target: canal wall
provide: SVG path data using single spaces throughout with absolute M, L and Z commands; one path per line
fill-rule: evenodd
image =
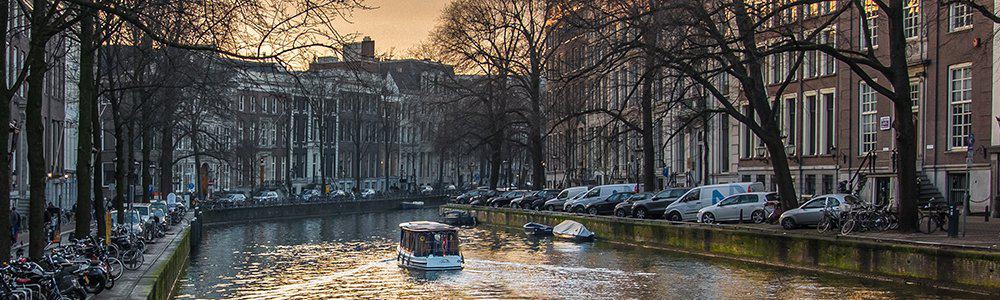
M 519 227 L 528 222 L 555 225 L 565 220 L 572 220 L 582 223 L 603 241 L 658 248 L 697 255 L 730 259 L 774 266 L 892 281 L 915 282 L 940 288 L 977 292 L 994 296 L 1000 295 L 1000 251 L 979 248 L 882 241 L 855 237 L 810 235 L 805 233 L 749 228 L 740 226 L 669 222 L 664 220 L 644 220 L 550 212 L 545 212 L 448 204 L 441 209 L 467 210 L 481 223 L 509 227 Z
M 212 225 L 272 219 L 280 219 L 324 216 L 347 213 L 372 212 L 400 209 L 402 202 L 421 201 L 428 207 L 435 206 L 447 203 L 448 196 L 425 196 L 423 197 L 378 199 L 357 201 L 342 201 L 307 203 L 302 203 L 282 205 L 239 207 L 205 210 L 201 212 L 200 219 L 207 225 Z
M 189 263 L 191 250 L 191 227 L 189 226 L 181 233 L 181 238 L 172 242 L 166 250 L 166 252 L 152 272 L 142 277 L 140 286 L 144 286 L 148 283 L 151 287 L 146 299 L 155 300 L 163 300 L 172 299 L 177 288 L 176 284 L 183 274 Z

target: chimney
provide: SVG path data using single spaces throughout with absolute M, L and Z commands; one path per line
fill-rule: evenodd
M 364 59 L 374 60 L 375 56 L 375 42 L 369 36 L 365 36 L 361 43 L 361 57 Z

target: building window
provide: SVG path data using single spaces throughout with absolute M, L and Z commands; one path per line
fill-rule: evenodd
M 873 1 L 866 1 L 866 5 L 864 6 L 865 12 L 865 19 L 862 19 L 861 29 L 867 25 L 867 32 L 862 31 L 860 35 L 861 40 L 860 41 L 862 48 L 878 48 L 878 6 L 873 3 Z M 866 39 L 866 35 L 869 37 Z
M 907 1 L 904 7 L 904 35 L 906 39 L 919 37 L 920 31 L 921 20 L 920 15 L 920 0 L 905 0 Z
M 823 140 L 822 147 L 818 150 L 827 154 L 833 154 L 835 142 L 835 113 L 834 109 L 835 105 L 835 96 L 833 92 L 825 92 L 821 94 L 821 98 L 825 107 L 825 112 L 821 117 L 825 125 L 823 128 L 824 139 Z
M 810 155 L 818 154 L 819 143 L 816 134 L 820 124 L 817 113 L 817 94 L 810 94 L 805 96 L 804 105 L 803 128 L 804 132 L 803 139 L 803 154 Z
M 819 51 L 814 50 L 812 51 L 807 51 L 804 53 L 803 72 L 803 78 L 813 78 L 818 76 L 819 62 Z
M 876 142 L 877 119 L 876 96 L 874 91 L 866 82 L 861 82 L 859 87 L 860 115 L 860 128 L 861 132 L 860 147 L 860 154 L 864 155 L 874 150 Z
M 823 175 L 822 178 L 822 186 L 823 186 L 822 190 L 823 194 L 829 194 L 834 192 L 834 184 L 833 175 Z
M 729 158 L 730 150 L 730 136 L 729 116 L 723 115 L 720 119 L 720 153 L 720 172 L 729 172 L 730 164 L 730 156 Z
M 971 65 L 967 63 L 950 67 L 948 77 L 949 83 L 948 88 L 950 132 L 950 148 L 959 148 L 967 146 L 967 139 L 971 131 L 971 87 Z
M 836 62 L 834 58 L 828 54 L 824 53 L 820 53 L 821 63 L 821 75 L 831 75 L 835 74 L 836 70 L 835 71 Z M 820 43 L 836 48 L 836 37 L 835 28 L 822 32 L 820 36 Z
M 949 31 L 956 31 L 971 28 L 973 24 L 972 21 L 972 11 L 967 5 L 959 3 L 952 3 L 949 8 Z
M 804 182 L 803 193 L 809 195 L 815 195 L 816 193 L 816 175 L 815 175 L 809 174 L 811 175 L 806 175 L 805 181 Z
M 785 129 L 787 130 L 786 135 L 787 136 L 786 143 L 789 145 L 796 145 L 796 103 L 795 104 L 796 98 L 793 96 L 785 99 L 785 115 L 784 119 Z

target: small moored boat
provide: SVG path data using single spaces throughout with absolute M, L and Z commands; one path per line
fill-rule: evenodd
M 468 212 L 456 210 L 449 210 L 441 213 L 441 222 L 453 226 L 474 225 L 476 220 Z
M 401 202 L 401 209 L 414 209 L 423 208 L 424 206 L 424 202 L 420 201 L 412 201 L 408 202 Z
M 553 234 L 553 227 L 542 224 L 530 222 L 523 225 L 523 229 L 525 234 L 535 236 L 547 236 Z
M 400 223 L 400 240 L 397 250 L 397 263 L 402 267 L 423 270 L 460 270 L 465 259 L 460 255 L 459 246 L 458 229 L 452 226 L 435 222 L 423 221 Z
M 557 225 L 553 229 L 553 235 L 560 238 L 569 239 L 575 241 L 593 241 L 595 237 L 595 234 L 587 229 L 584 225 L 578 222 L 570 220 L 567 220 Z

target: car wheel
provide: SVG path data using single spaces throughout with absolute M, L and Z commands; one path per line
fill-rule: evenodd
M 755 210 L 751 215 L 751 220 L 755 223 L 759 224 L 764 222 L 765 220 L 765 212 L 762 210 Z
M 668 220 L 677 222 L 682 221 L 682 218 L 679 212 L 674 211 L 669 214 L 668 214 L 667 218 Z
M 780 223 L 783 228 L 787 230 L 791 230 L 797 228 L 798 225 L 796 223 L 792 218 L 783 218 Z
M 616 209 L 614 215 L 621 218 L 626 217 L 625 211 L 621 209 L 617 210 Z
M 702 223 L 710 224 L 714 224 L 715 223 L 715 219 L 713 214 L 709 212 L 707 212 L 703 214 L 701 220 Z
M 634 214 L 635 218 L 641 219 L 645 219 L 647 216 L 647 211 L 645 208 L 641 208 L 641 207 L 637 209 L 636 210 Z
M 546 210 L 551 211 L 555 211 L 555 209 L 554 205 L 547 205 L 546 208 Z
M 598 209 L 596 207 L 592 207 L 587 210 L 587 212 L 591 215 L 598 215 Z

